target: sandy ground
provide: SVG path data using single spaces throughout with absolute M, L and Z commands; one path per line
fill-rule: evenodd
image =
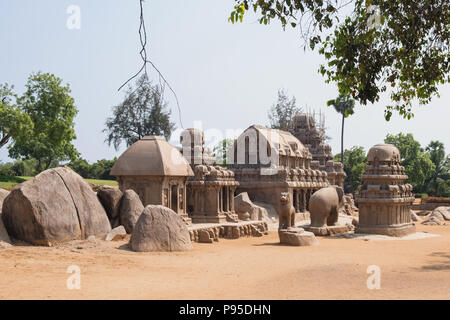
M 243 238 L 236 240 L 222 240 L 214 244 L 194 244 L 194 251 L 179 253 L 135 253 L 128 250 L 127 242 L 79 241 L 49 248 L 45 247 L 17 246 L 0 250 L 0 299 L 7 299 L 450 299 L 450 226 L 425 226 L 417 224 L 418 231 L 437 234 L 441 236 L 404 241 L 378 241 L 355 238 L 319 238 L 320 245 L 312 247 L 289 247 L 277 245 L 278 237 L 274 232 L 261 238 Z M 377 290 L 368 290 L 366 283 L 368 276 L 367 269 L 371 264 L 381 267 L 381 288 Z M 80 266 L 81 273 L 81 290 L 68 290 L 66 284 L 68 277 L 67 268 L 72 265 Z

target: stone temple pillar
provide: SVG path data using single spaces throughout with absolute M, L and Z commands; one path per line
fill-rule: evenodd
M 378 144 L 371 148 L 368 153 L 368 164 L 365 168 L 365 173 L 362 177 L 363 183 L 359 188 L 356 198 L 359 208 L 359 223 L 356 229 L 356 233 L 362 233 L 379 234 L 398 237 L 413 233 L 415 232 L 415 225 L 411 222 L 410 208 L 414 200 L 414 196 L 412 193 L 412 185 L 403 183 L 407 178 L 404 167 L 400 166 L 400 152 L 395 146 L 387 144 Z

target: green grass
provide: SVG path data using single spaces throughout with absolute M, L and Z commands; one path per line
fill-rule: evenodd
M 0 188 L 12 188 L 13 186 L 23 182 L 29 179 L 30 177 L 25 178 L 25 177 L 4 176 L 0 176 Z
M 118 186 L 118 182 L 114 180 L 106 180 L 88 179 L 84 179 L 88 182 L 92 184 L 100 185 L 117 186 Z
M 32 178 L 34 177 L 28 177 L 0 176 L 0 188 L 10 189 L 14 187 L 14 186 Z M 118 185 L 117 181 L 111 180 L 86 179 L 86 181 L 92 184 L 99 185 L 119 186 Z

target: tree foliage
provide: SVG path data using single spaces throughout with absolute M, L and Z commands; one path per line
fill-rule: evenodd
M 226 167 L 228 163 L 227 164 L 228 157 L 227 153 L 230 148 L 234 145 L 235 139 L 224 139 L 218 143 L 213 149 L 213 152 L 216 158 L 215 165 L 220 165 Z
M 170 121 L 170 111 L 166 110 L 167 104 L 164 100 L 163 95 L 163 88 L 157 85 L 153 85 L 148 79 L 146 74 L 143 74 L 135 83 L 134 87 L 130 85 L 122 103 L 112 108 L 113 116 L 108 118 L 106 122 L 106 127 L 103 131 L 107 133 L 106 142 L 117 150 L 123 141 L 129 146 L 147 135 L 162 135 L 168 140 L 172 132 L 175 128 L 175 124 Z
M 278 92 L 278 96 L 277 103 L 271 107 L 268 114 L 270 122 L 271 128 L 285 130 L 287 130 L 292 119 L 296 113 L 300 111 L 300 108 L 297 107 L 295 97 L 290 98 L 284 90 L 280 89 Z
M 443 143 L 436 141 L 431 141 L 425 150 L 421 148 L 420 143 L 414 140 L 413 135 L 401 133 L 397 135 L 387 135 L 385 142 L 396 145 L 400 152 L 402 157 L 402 163 L 408 176 L 408 182 L 412 184 L 416 193 L 424 193 L 428 195 L 443 197 L 450 197 L 450 155 L 446 156 Z M 363 147 L 352 147 L 350 150 L 346 149 L 344 153 L 344 160 L 346 164 L 344 169 L 347 175 L 344 184 L 345 191 L 348 193 L 355 192 L 361 183 L 367 161 L 366 153 Z M 339 161 L 341 154 L 335 155 L 335 161 Z
M 110 172 L 113 166 L 117 159 L 116 157 L 112 160 L 102 159 L 92 164 L 91 164 L 86 160 L 82 158 L 79 158 L 71 162 L 67 165 L 71 168 L 81 176 L 84 178 L 89 179 L 111 180 L 115 180 L 117 178 L 110 176 Z
M 30 135 L 33 125 L 33 124 L 29 116 L 20 109 L 15 103 L 17 96 L 13 91 L 13 87 L 6 84 L 0 84 L 0 148 L 4 146 L 12 140 L 25 139 L 27 135 Z
M 75 159 L 79 155 L 72 142 L 76 137 L 74 129 L 74 119 L 78 111 L 74 104 L 74 100 L 70 95 L 71 91 L 68 84 L 62 86 L 62 80 L 52 74 L 39 72 L 30 75 L 26 85 L 26 91 L 17 101 L 20 110 L 28 115 L 33 123 L 33 127 L 30 134 L 25 136 L 21 139 L 15 139 L 9 149 L 10 157 L 28 159 L 33 158 L 37 160 L 37 165 L 36 169 L 38 172 L 50 167 L 53 162 Z
M 246 11 L 252 9 L 258 15 L 260 24 L 268 24 L 274 19 L 279 20 L 283 28 L 287 26 L 300 27 L 303 35 L 309 46 L 313 50 L 317 48 L 328 62 L 320 67 L 319 72 L 326 77 L 327 82 L 335 82 L 341 95 L 350 95 L 362 105 L 377 102 L 383 92 L 390 92 L 391 103 L 385 107 L 385 117 L 388 121 L 394 111 L 409 119 L 413 116 L 412 103 L 417 100 L 421 104 L 428 104 L 432 98 L 439 95 L 439 85 L 448 83 L 450 79 L 449 73 L 450 31 L 450 2 L 446 0 L 355 0 L 347 2 L 334 0 L 235 0 L 235 5 L 229 19 L 232 23 L 243 20 Z M 352 11 L 341 21 L 343 10 L 346 5 L 352 5 Z
M 36 171 L 37 161 L 34 159 L 30 159 L 26 160 L 17 160 L 13 162 L 0 163 L 0 176 L 32 176 L 36 175 Z
M 445 149 L 443 143 L 438 141 L 431 141 L 425 150 L 430 155 L 430 159 L 434 165 L 435 169 L 427 180 L 426 183 L 426 192 L 431 195 L 445 197 L 450 196 L 450 156 L 445 154 Z
M 408 176 L 408 181 L 414 188 L 415 192 L 426 192 L 426 182 L 431 176 L 436 167 L 430 159 L 430 154 L 425 152 L 418 141 L 416 141 L 411 133 L 406 134 L 400 133 L 396 135 L 388 134 L 385 139 L 385 143 L 393 144 L 399 149 L 401 156 L 401 165 L 405 167 L 405 171 Z
M 344 152 L 344 160 L 345 164 L 344 170 L 347 175 L 344 184 L 344 188 L 346 193 L 352 193 L 357 190 L 358 186 L 362 184 L 362 176 L 364 172 L 367 161 L 366 153 L 363 147 L 355 146 L 350 149 L 346 149 Z M 341 160 L 341 154 L 337 154 L 334 158 L 336 162 Z

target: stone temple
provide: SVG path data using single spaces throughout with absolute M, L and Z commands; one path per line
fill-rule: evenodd
M 311 154 L 312 158 L 311 167 L 316 170 L 322 170 L 327 172 L 327 179 L 331 185 L 337 185 L 344 188 L 344 180 L 346 176 L 342 163 L 333 161 L 333 155 L 331 151 L 331 146 L 325 143 L 326 138 L 325 137 L 324 120 L 320 118 L 320 123 L 317 125 L 314 115 L 309 113 L 297 113 L 292 120 L 288 131 L 292 133 L 295 137 L 301 141 Z
M 253 125 L 246 129 L 238 138 L 229 152 L 229 168 L 233 171 L 238 182 L 237 193 L 247 192 L 252 201 L 257 201 L 267 203 L 273 206 L 278 213 L 281 209 L 280 198 L 281 193 L 289 193 L 289 203 L 294 207 L 296 213 L 301 213 L 307 211 L 310 196 L 317 190 L 329 185 L 326 171 L 312 170 L 311 165 L 312 157 L 307 148 L 295 137 L 290 132 Z
M 222 223 L 228 221 L 234 221 L 238 218 L 234 211 L 234 197 L 235 191 L 239 183 L 235 180 L 233 172 L 218 166 L 211 165 L 216 160 L 211 154 L 210 150 L 204 147 L 204 134 L 201 130 L 190 128 L 182 132 L 180 139 L 182 146 L 181 152 L 188 161 L 194 172 L 194 176 L 189 178 L 187 182 L 187 207 L 193 223 Z
M 388 144 L 378 144 L 370 149 L 367 156 L 368 160 L 368 164 L 365 168 L 365 173 L 362 177 L 364 182 L 359 188 L 355 199 L 359 207 L 359 223 L 356 230 L 357 233 L 362 233 L 379 234 L 391 236 L 403 236 L 415 232 L 415 226 L 411 220 L 410 209 L 415 197 L 412 193 L 412 185 L 403 183 L 407 178 L 404 167 L 400 166 L 400 152 L 395 146 Z
M 262 236 L 268 229 L 268 222 L 274 222 L 269 216 L 269 211 L 282 218 L 290 224 L 282 223 L 286 234 L 297 241 L 308 239 L 305 243 L 313 243 L 313 235 L 295 229 L 295 221 L 309 218 L 309 201 L 314 192 L 333 183 L 342 185 L 345 175 L 340 164 L 333 163 L 330 146 L 324 144 L 319 132 L 315 129 L 313 120 L 300 117 L 300 124 L 306 123 L 306 131 L 299 127 L 296 133 L 308 143 L 307 147 L 291 132 L 254 125 L 246 129 L 237 139 L 232 147 L 227 151 L 228 168 L 214 165 L 215 158 L 210 149 L 205 147 L 204 133 L 197 129 L 187 129 L 182 132 L 180 138 L 181 148 L 177 148 L 158 136 L 147 136 L 130 146 L 117 160 L 109 174 L 117 177 L 121 192 L 131 189 L 138 194 L 144 206 L 151 204 L 168 207 L 180 215 L 189 226 L 191 240 L 211 243 L 220 237 L 235 238 L 242 236 Z M 235 198 L 246 193 L 249 205 L 257 207 L 252 203 L 259 203 L 266 213 L 254 217 L 250 220 L 240 217 L 235 211 Z
M 163 137 L 155 136 L 146 136 L 132 145 L 121 155 L 112 168 L 110 174 L 117 177 L 119 187 L 122 192 L 130 189 L 136 192 L 144 205 L 162 205 L 169 208 L 182 217 L 184 221 L 188 226 L 191 241 L 210 243 L 218 241 L 219 237 L 235 239 L 244 236 L 262 236 L 269 229 L 266 221 L 239 221 L 234 211 L 234 196 L 235 190 L 239 183 L 235 180 L 233 172 L 211 164 L 215 159 L 208 148 L 204 148 L 203 132 L 195 129 L 188 129 L 181 134 L 182 152 L 167 142 Z
M 146 136 L 129 147 L 119 158 L 115 163 L 110 174 L 117 177 L 120 189 L 123 193 L 128 189 L 134 190 L 139 196 L 144 206 L 151 204 L 158 205 L 162 205 L 170 208 L 181 216 L 188 223 L 192 220 L 188 217 L 186 203 L 186 185 L 188 177 L 195 176 L 189 164 L 176 148 L 169 144 L 163 137 L 155 136 Z

